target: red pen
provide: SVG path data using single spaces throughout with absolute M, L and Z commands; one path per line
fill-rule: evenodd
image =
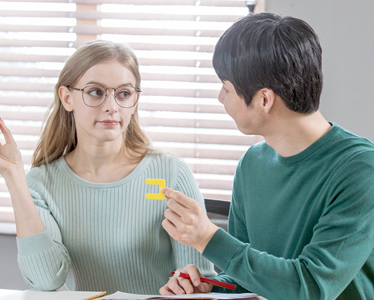
M 236 285 L 218 281 L 202 277 L 200 277 L 200 281 L 203 282 L 208 283 L 213 285 L 218 286 L 229 289 L 234 290 L 236 289 Z M 170 274 L 175 276 L 177 277 L 181 277 L 186 279 L 190 279 L 190 277 L 188 274 L 176 271 L 170 271 Z

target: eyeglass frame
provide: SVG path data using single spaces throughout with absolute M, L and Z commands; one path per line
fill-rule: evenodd
M 117 100 L 116 94 L 116 90 L 124 86 L 129 86 L 135 89 L 136 92 L 142 92 L 142 90 L 141 89 L 137 87 L 133 87 L 132 85 L 125 84 L 121 85 L 116 88 L 112 88 L 110 87 L 106 88 L 100 85 L 101 84 L 95 84 L 101 87 L 105 90 L 105 98 L 103 102 L 99 105 L 95 106 L 91 106 L 86 103 L 84 99 L 84 89 L 89 86 L 91 84 L 87 85 L 83 88 L 81 89 L 75 88 L 69 85 L 66 86 L 67 88 L 79 91 L 83 92 L 82 93 L 82 100 L 85 105 L 89 107 L 99 107 L 103 105 L 104 105 L 108 98 L 109 93 L 107 91 L 108 89 L 112 89 L 114 90 L 113 97 L 114 95 L 114 99 L 118 106 L 122 108 L 130 108 L 134 107 L 137 103 L 138 101 L 138 97 L 136 97 L 136 101 L 135 102 L 132 106 L 128 107 L 124 107 L 119 104 Z

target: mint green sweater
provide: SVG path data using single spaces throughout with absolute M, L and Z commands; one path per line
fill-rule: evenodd
M 265 143 L 252 146 L 241 159 L 235 176 L 232 202 L 229 218 L 229 231 L 232 236 L 220 229 L 214 236 L 202 254 L 226 273 L 218 274 L 218 279 L 229 282 L 235 282 L 241 286 L 236 292 L 251 291 L 272 300 L 299 300 L 310 299 L 341 300 L 374 299 L 374 145 L 370 142 L 354 135 L 334 124 L 328 133 L 301 153 L 290 157 L 282 157 Z
M 202 269 L 202 273 L 207 276 L 215 276 L 213 265 L 205 259 L 193 248 L 182 245 L 171 238 L 162 227 L 167 200 L 149 200 L 145 198 L 145 193 L 159 193 L 158 186 L 144 184 L 147 178 L 165 179 L 167 186 L 180 191 L 204 204 L 203 198 L 199 190 L 189 167 L 180 159 L 174 156 L 161 154 L 153 156 L 146 156 L 130 175 L 119 181 L 111 183 L 94 183 L 86 181 L 76 175 L 69 167 L 63 157 L 49 165 L 50 178 L 44 166 L 30 170 L 27 175 L 28 184 L 32 198 L 47 229 L 42 233 L 30 237 L 18 239 L 18 261 L 22 274 L 31 287 L 41 290 L 54 290 L 59 288 L 65 283 L 70 290 L 106 291 L 110 293 L 118 291 L 145 294 L 158 294 L 159 288 L 168 282 L 169 271 L 182 268 L 187 264 L 196 264 Z

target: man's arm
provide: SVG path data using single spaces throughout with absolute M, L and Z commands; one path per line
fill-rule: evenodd
M 171 277 L 166 285 L 160 289 L 160 295 L 166 295 L 200 293 L 212 292 L 229 293 L 246 293 L 250 292 L 241 286 L 232 278 L 223 272 L 222 272 L 217 276 L 212 278 L 220 281 L 233 284 L 237 286 L 236 290 L 232 290 L 221 287 L 209 285 L 200 281 L 199 277 L 202 276 L 199 269 L 193 265 L 188 265 L 178 271 L 189 274 L 192 280 L 185 279 L 178 277 Z M 235 202 L 233 202 L 230 207 L 229 224 L 229 231 L 233 233 L 237 233 L 239 237 L 243 242 L 248 241 L 247 235 L 245 233 L 245 226 L 244 221 L 241 217 L 242 210 L 236 208 Z M 233 194 L 233 200 L 234 198 L 234 192 Z
M 199 209 L 193 201 L 169 190 L 164 191 L 169 200 L 168 205 L 170 210 L 165 212 L 165 218 L 163 225 L 170 235 L 181 242 L 197 248 L 205 256 L 241 285 L 247 289 L 268 298 L 305 299 L 335 299 L 340 295 L 358 273 L 367 260 L 373 250 L 374 242 L 374 178 L 373 165 L 367 162 L 372 160 L 372 154 L 366 154 L 346 164 L 336 177 L 332 188 L 331 203 L 327 206 L 314 230 L 313 237 L 311 241 L 296 259 L 286 259 L 253 249 L 249 243 L 244 243 L 226 233 L 222 230 L 217 230 L 209 224 L 209 220 L 200 215 Z

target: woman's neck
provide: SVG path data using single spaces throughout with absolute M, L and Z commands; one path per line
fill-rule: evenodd
M 78 144 L 74 150 L 65 156 L 65 159 L 70 168 L 80 177 L 91 182 L 103 183 L 114 182 L 122 179 L 131 173 L 138 164 L 130 161 L 122 149 L 122 141 L 120 146 L 116 143 L 111 142 L 98 145 L 93 145 L 87 146 Z

